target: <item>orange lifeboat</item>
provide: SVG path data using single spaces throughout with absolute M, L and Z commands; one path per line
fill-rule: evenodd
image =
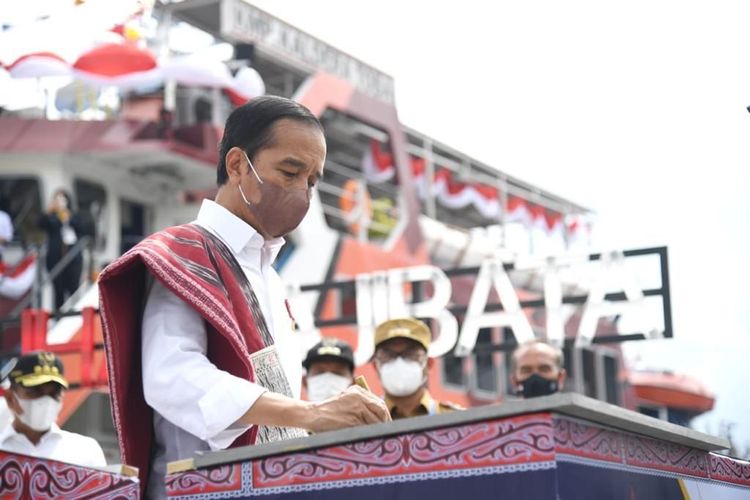
M 632 371 L 627 373 L 626 378 L 636 397 L 641 400 L 670 408 L 686 410 L 695 414 L 700 414 L 712 410 L 716 398 L 701 381 L 687 375 L 664 372 Z

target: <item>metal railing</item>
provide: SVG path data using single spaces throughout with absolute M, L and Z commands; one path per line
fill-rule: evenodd
M 42 304 L 41 295 L 45 286 L 53 282 L 65 269 L 70 263 L 80 255 L 83 256 L 84 249 L 89 251 L 88 258 L 87 275 L 90 275 L 93 263 L 92 259 L 93 245 L 93 239 L 89 236 L 82 236 L 65 254 L 59 262 L 50 270 L 46 273 L 43 272 L 41 264 L 45 259 L 46 255 L 46 245 L 42 246 L 38 258 L 37 277 L 32 288 L 32 293 L 19 303 L 11 312 L 9 316 L 19 316 L 24 309 L 30 306 L 37 308 Z
M 399 193 L 397 188 L 389 184 L 368 183 L 360 171 L 329 159 L 326 164 L 326 170 L 345 179 L 354 179 L 359 181 L 359 188 L 355 193 L 345 190 L 340 185 L 324 180 L 318 186 L 321 196 L 322 207 L 325 215 L 337 221 L 334 225 L 337 229 L 352 232 L 361 241 L 366 241 L 371 239 L 384 240 L 392 233 L 397 223 L 405 214 L 399 203 Z M 379 198 L 386 198 L 394 203 L 389 215 L 397 222 L 394 224 L 385 224 L 379 220 L 374 220 L 376 200 L 371 199 L 371 192 L 377 192 Z M 344 211 L 336 202 L 343 199 L 351 201 L 354 208 L 350 211 Z M 382 235 L 374 238 L 373 234 Z M 365 209 L 369 204 L 370 210 Z
M 88 265 L 84 267 L 87 276 L 79 286 L 79 292 L 84 283 L 88 282 L 93 266 L 93 257 L 92 253 L 93 239 L 89 236 L 83 236 L 74 244 L 57 264 L 48 272 L 44 272 L 43 265 L 46 254 L 46 245 L 38 246 L 37 259 L 37 273 L 29 293 L 6 315 L 0 319 L 0 334 L 3 338 L 9 329 L 21 325 L 23 311 L 29 308 L 38 309 L 42 302 L 41 297 L 44 287 L 53 282 L 74 259 L 88 251 Z M 55 310 L 50 318 L 56 320 L 61 318 L 80 315 L 81 311 L 71 311 Z M 0 360 L 6 359 L 11 356 L 17 355 L 19 345 L 6 350 L 0 351 Z M 78 291 L 71 296 L 72 300 L 78 295 Z

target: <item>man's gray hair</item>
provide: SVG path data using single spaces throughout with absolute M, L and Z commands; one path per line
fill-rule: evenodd
M 511 357 L 511 372 L 514 373 L 517 367 L 517 357 L 520 352 L 536 345 L 542 345 L 548 347 L 554 351 L 555 364 L 557 365 L 558 369 L 562 370 L 564 366 L 564 354 L 561 348 L 548 343 L 542 340 L 535 339 L 533 340 L 527 341 L 517 346 L 514 350 Z

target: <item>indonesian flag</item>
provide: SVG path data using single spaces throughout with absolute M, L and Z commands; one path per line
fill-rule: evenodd
M 30 290 L 35 278 L 37 269 L 37 258 L 36 254 L 29 254 L 21 260 L 21 262 L 11 268 L 4 263 L 0 263 L 0 297 L 13 300 L 17 300 L 23 296 Z

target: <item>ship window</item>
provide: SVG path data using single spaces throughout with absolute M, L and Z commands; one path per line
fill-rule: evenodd
M 566 371 L 566 380 L 563 388 L 563 392 L 572 392 L 576 386 L 576 378 L 577 374 L 575 368 L 576 364 L 574 358 L 575 349 L 571 346 L 566 346 L 562 348 L 564 361 L 563 364 Z
M 510 379 L 512 375 L 513 366 L 512 359 L 514 348 L 510 347 L 504 351 L 503 362 L 507 369 L 508 375 L 504 381 L 506 390 L 506 394 L 512 395 L 516 393 L 516 389 L 513 385 Z M 506 327 L 502 329 L 503 345 L 508 346 L 515 346 L 516 342 L 515 337 L 511 329 Z
M 463 368 L 464 358 L 454 356 L 452 351 L 445 354 L 441 359 L 442 363 L 443 379 L 444 384 L 458 387 L 465 388 L 464 368 Z
M 124 253 L 141 241 L 148 233 L 148 229 L 150 218 L 149 208 L 142 204 L 136 202 L 120 199 L 120 214 L 121 218 L 120 227 L 120 252 Z
M 643 406 L 639 406 L 638 408 L 638 412 L 644 415 L 659 419 L 660 417 L 660 413 L 658 408 Z
M 672 423 L 683 426 L 689 426 L 690 422 L 695 415 L 695 414 L 687 410 L 674 408 L 667 408 L 667 420 Z
M 483 391 L 495 393 L 498 389 L 498 371 L 494 363 L 494 357 L 492 352 L 486 352 L 475 354 L 476 384 L 476 389 Z M 477 347 L 484 346 L 488 346 L 492 345 L 492 329 L 488 328 L 479 329 L 476 345 Z
M 594 398 L 597 398 L 597 379 L 595 353 L 592 349 L 581 349 L 582 362 L 583 368 L 583 391 L 584 395 Z
M 73 184 L 74 190 L 74 195 L 77 202 L 79 214 L 83 221 L 84 226 L 87 228 L 89 233 L 94 235 L 96 249 L 102 250 L 106 247 L 107 207 L 107 196 L 105 188 L 99 184 L 80 179 L 75 179 Z
M 40 191 L 40 185 L 38 179 L 33 177 L 12 176 L 0 177 L 0 208 L 8 213 L 14 225 L 14 240 L 19 241 L 25 244 L 30 243 L 40 244 L 44 239 L 44 232 L 38 226 L 38 220 L 43 210 Z
M 618 365 L 617 357 L 607 355 L 603 355 L 604 379 L 606 391 L 605 398 L 606 402 L 617 405 L 619 402 L 619 387 L 617 379 Z

